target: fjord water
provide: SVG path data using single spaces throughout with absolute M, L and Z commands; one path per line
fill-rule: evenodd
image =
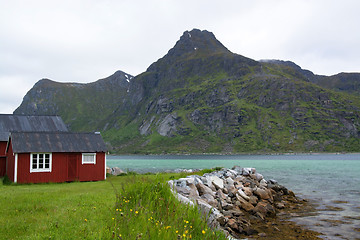
M 112 167 L 118 167 L 124 170 L 140 172 L 140 173 L 151 172 L 159 172 L 168 170 L 183 169 L 200 169 L 218 167 L 223 167 L 230 168 L 236 165 L 243 167 L 253 167 L 267 179 L 275 179 L 282 185 L 295 192 L 297 196 L 307 199 L 316 204 L 318 214 L 307 216 L 302 216 L 294 217 L 293 220 L 313 230 L 323 233 L 322 239 L 360 239 L 360 154 L 297 154 L 295 155 L 176 155 L 144 156 L 135 155 L 129 156 L 108 156 L 107 161 L 107 166 Z

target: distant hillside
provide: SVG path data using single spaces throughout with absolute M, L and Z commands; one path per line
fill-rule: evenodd
M 261 60 L 261 62 L 265 62 L 275 64 L 287 68 L 294 74 L 299 77 L 325 88 L 337 91 L 341 91 L 353 94 L 360 96 L 360 73 L 341 73 L 331 76 L 317 75 L 310 71 L 302 69 L 301 67 L 290 61 L 272 60 Z
M 112 114 L 117 108 L 119 104 L 126 95 L 129 88 L 129 81 L 134 77 L 121 71 L 117 71 L 112 75 L 108 77 L 89 84 L 69 83 L 60 83 L 47 79 L 43 79 L 37 82 L 31 90 L 27 93 L 19 107 L 15 110 L 15 114 L 55 115 L 60 115 L 71 129 L 79 131 L 88 131 L 96 129 L 103 129 L 106 124 L 106 118 Z
M 149 66 L 145 72 L 133 78 L 129 75 L 120 71 L 109 77 L 90 84 L 62 84 L 47 80 L 41 80 L 28 92 L 15 114 L 59 114 L 73 131 L 102 131 L 104 138 L 116 153 L 224 153 L 263 152 L 350 151 L 360 151 L 360 107 L 358 74 L 341 74 L 329 77 L 315 75 L 310 71 L 302 69 L 294 63 L 275 60 L 256 61 L 231 52 L 217 40 L 211 32 L 194 29 L 184 33 L 172 49 L 163 57 Z

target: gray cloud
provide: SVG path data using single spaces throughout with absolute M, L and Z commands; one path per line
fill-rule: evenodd
M 200 0 L 196 1 L 134 0 L 114 1 L 80 0 L 76 1 L 64 0 L 35 0 L 31 1 L 19 0 L 0 0 L 0 113 L 11 113 L 20 103 L 23 96 L 41 77 L 63 82 L 91 82 L 110 75 L 118 69 L 136 75 L 146 70 L 149 65 L 164 55 L 173 46 L 183 32 L 195 28 L 206 29 L 213 32 L 220 41 L 233 52 L 258 60 L 266 58 L 292 60 L 301 66 L 318 74 L 332 75 L 342 71 L 359 72 L 360 60 L 360 32 L 355 29 L 360 21 L 360 15 L 356 12 L 360 7 L 360 2 L 353 0 L 336 1 L 332 0 L 279 0 L 275 1 L 261 0 L 248 1 L 242 0 L 236 1 L 226 0 L 222 1 Z

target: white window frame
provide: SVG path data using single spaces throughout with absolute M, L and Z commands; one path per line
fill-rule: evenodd
M 96 162 L 96 153 L 82 153 L 82 164 L 94 164 L 95 166 Z M 91 161 L 85 161 L 85 157 L 88 157 L 91 156 L 93 157 L 93 161 L 89 162 Z
M 52 170 L 52 153 L 30 153 L 30 173 L 35 172 L 51 172 Z M 45 154 L 49 154 L 49 168 L 45 168 Z M 42 168 L 38 168 L 40 167 L 39 158 L 40 155 L 43 155 L 44 163 L 43 161 L 43 166 Z M 33 166 L 34 159 L 34 155 L 36 155 L 36 162 L 37 168 L 34 169 Z

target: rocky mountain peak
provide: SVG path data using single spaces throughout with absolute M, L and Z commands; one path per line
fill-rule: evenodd
M 194 29 L 190 31 L 185 31 L 173 48 L 169 50 L 168 55 L 173 56 L 180 56 L 184 54 L 193 53 L 197 51 L 212 53 L 215 52 L 228 52 L 228 50 L 222 43 L 218 41 L 213 33 L 206 30 Z

